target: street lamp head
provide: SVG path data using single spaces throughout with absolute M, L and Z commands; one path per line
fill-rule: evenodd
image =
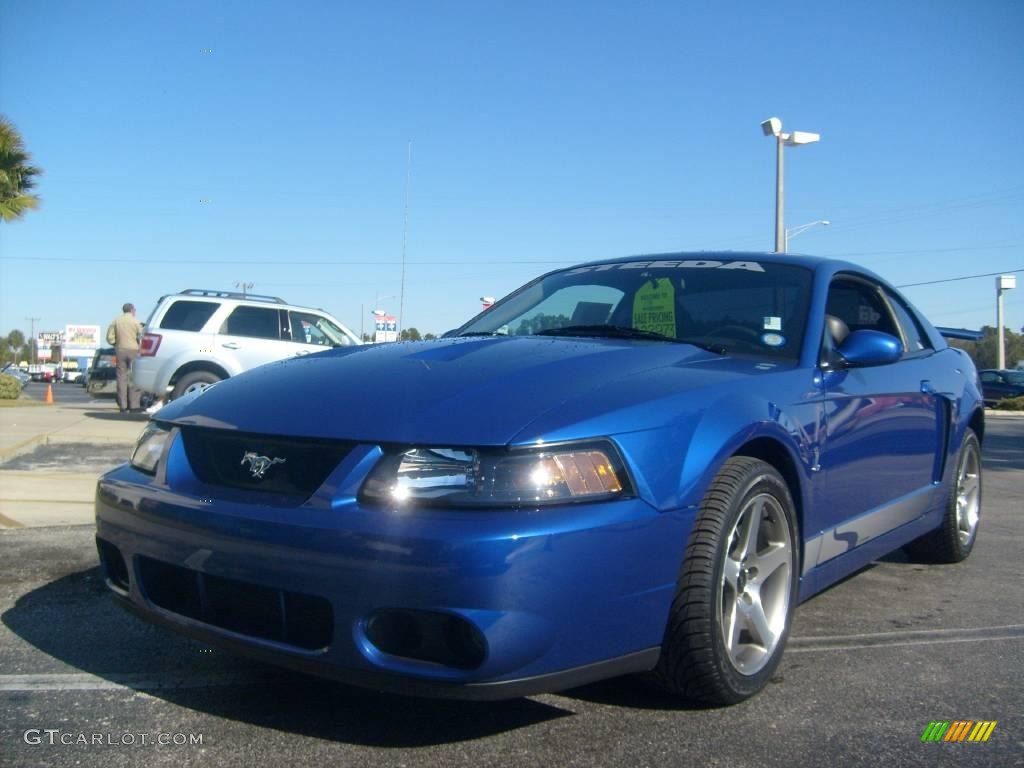
M 793 131 L 786 139 L 786 146 L 794 146 L 818 142 L 820 139 L 820 134 L 816 133 L 799 131 Z
M 776 117 L 772 117 L 762 122 L 761 125 L 763 132 L 765 136 L 777 136 L 781 133 L 782 127 L 782 123 L 780 119 Z

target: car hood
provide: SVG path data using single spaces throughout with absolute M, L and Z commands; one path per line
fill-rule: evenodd
M 332 351 L 265 365 L 220 383 L 198 395 L 173 402 L 158 413 L 157 420 L 260 434 L 280 434 L 386 443 L 464 445 L 505 445 L 538 418 L 571 404 L 578 413 L 582 399 L 589 397 L 584 409 L 593 414 L 618 407 L 601 392 L 628 378 L 639 402 L 645 399 L 644 382 L 653 371 L 674 368 L 680 375 L 672 377 L 677 392 L 743 375 L 730 361 L 689 345 L 646 341 L 535 337 L 447 338 L 430 342 L 371 345 Z

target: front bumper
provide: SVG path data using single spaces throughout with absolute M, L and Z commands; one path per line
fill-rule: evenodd
M 145 617 L 191 636 L 280 664 L 362 685 L 401 693 L 472 698 L 503 698 L 568 687 L 619 674 L 652 668 L 657 659 L 694 510 L 658 512 L 639 499 L 521 511 L 421 510 L 399 513 L 360 505 L 354 495 L 379 453 L 366 445 L 346 459 L 312 499 L 296 507 L 257 504 L 250 494 L 202 486 L 194 477 L 162 483 L 125 465 L 100 479 L 96 499 L 97 536 L 109 586 L 125 604 Z M 477 653 L 468 664 L 435 652 L 397 652 L 373 633 L 374 616 L 436 617 L 417 627 L 429 651 L 448 643 L 446 626 L 464 630 L 475 639 Z

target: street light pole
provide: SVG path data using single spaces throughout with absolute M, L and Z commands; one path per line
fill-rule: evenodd
M 999 275 L 996 280 L 997 294 L 997 368 L 1001 370 L 1005 368 L 1005 348 L 1003 310 L 1003 295 L 1006 290 L 1016 289 L 1016 275 Z
M 797 146 L 816 142 L 820 140 L 820 134 L 800 131 L 794 131 L 790 133 L 782 133 L 782 121 L 775 116 L 761 123 L 762 130 L 765 136 L 772 136 L 776 138 L 777 145 L 776 160 L 776 206 L 775 229 L 775 253 L 782 253 L 786 252 L 786 236 L 784 224 L 784 146 Z
M 783 134 L 779 132 L 776 136 L 777 145 L 776 162 L 776 206 L 775 229 L 775 253 L 786 253 L 787 245 L 784 223 L 784 144 Z
M 830 220 L 816 220 L 816 221 L 788 229 L 784 229 L 784 248 L 783 252 L 788 252 L 788 245 L 790 240 L 800 234 L 817 225 L 830 225 Z

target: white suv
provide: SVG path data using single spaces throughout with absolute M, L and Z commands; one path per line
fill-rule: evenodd
M 276 297 L 208 290 L 189 289 L 177 294 L 162 297 L 147 320 L 138 358 L 133 362 L 132 377 L 136 387 L 159 396 L 167 394 L 173 399 L 268 362 L 342 346 L 360 345 L 358 337 L 334 318 L 322 311 L 290 305 Z

